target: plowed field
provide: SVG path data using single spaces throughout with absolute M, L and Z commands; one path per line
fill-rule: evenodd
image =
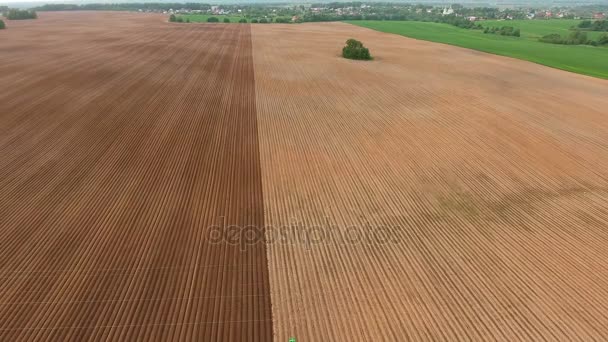
M 215 240 L 210 232 L 213 226 L 263 227 L 263 218 L 250 29 L 248 25 L 173 26 L 156 16 L 93 12 L 89 13 L 43 13 L 38 21 L 10 22 L 10 28 L 0 33 L 0 304 L 0 340 L 88 340 L 161 341 L 268 340 L 272 337 L 266 256 L 263 242 L 244 247 Z
M 84 13 L 43 13 L 35 21 L 10 21 L 0 37 L 0 341 L 40 340 L 267 341 L 296 337 L 298 341 L 457 340 L 608 340 L 608 82 L 520 61 L 374 31 L 342 23 L 290 25 L 170 24 L 165 17 L 143 14 L 88 12 Z M 341 59 L 341 46 L 348 37 L 363 40 L 376 59 L 370 63 Z
M 277 341 L 293 336 L 306 341 L 504 340 L 604 340 L 608 338 L 608 93 L 608 82 L 502 57 L 377 32 L 345 24 L 252 25 L 260 142 L 274 323 Z M 340 58 L 340 47 L 352 36 L 370 47 L 374 62 L 351 61 Z M 289 231 L 287 242 L 275 238 L 283 231 Z

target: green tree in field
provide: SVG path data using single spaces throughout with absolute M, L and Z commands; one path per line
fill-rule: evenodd
M 251 23 L 258 23 L 258 20 L 257 19 L 253 19 L 252 18 Z
M 348 59 L 363 60 L 371 60 L 372 58 L 370 54 L 368 49 L 364 47 L 360 41 L 353 39 L 348 39 L 342 51 L 343 57 Z
M 211 23 L 215 23 L 219 22 L 219 19 L 216 17 L 209 17 L 207 20 L 207 22 Z
M 230 23 L 231 22 L 229 18 L 225 17 L 223 20 L 224 23 Z
M 591 22 L 593 21 L 588 20 L 584 20 L 579 23 L 577 27 L 581 29 L 595 31 L 608 31 L 608 20 L 598 20 Z
M 547 43 L 557 44 L 574 45 L 583 45 L 581 44 L 597 45 L 599 42 L 592 42 L 587 39 L 587 33 L 583 31 L 577 30 L 570 33 L 570 35 L 566 38 L 564 38 L 558 34 L 552 34 L 546 35 L 540 38 L 539 41 Z
M 595 31 L 608 31 L 608 20 L 597 20 L 596 22 L 595 20 L 590 28 L 590 30 Z
M 259 23 L 268 23 L 268 20 L 265 18 L 263 18 L 259 20 Z
M 500 28 L 498 27 L 486 27 L 483 31 L 484 34 L 496 34 L 504 36 L 511 36 L 520 37 L 521 33 L 520 34 L 520 29 L 509 26 L 504 26 Z
M 561 35 L 554 33 L 553 34 L 549 34 L 539 38 L 539 41 L 547 43 L 558 44 L 563 44 L 563 40 L 561 36 Z
M 0 29 L 5 29 L 6 27 L 4 21 L 0 19 Z
M 597 45 L 608 45 L 608 34 L 602 34 L 604 35 L 600 36 L 597 42 Z
M 518 29 L 516 29 L 514 30 L 512 35 L 516 37 L 520 37 L 521 35 L 519 27 Z
M 185 21 L 186 23 L 190 23 L 190 19 L 188 18 L 186 18 Z
M 577 31 L 572 32 L 568 38 L 567 43 L 568 44 L 576 45 L 579 44 L 586 44 L 588 41 L 586 32 L 577 30 Z
M 247 19 L 243 18 L 242 17 L 239 21 L 239 23 L 247 23 Z
M 591 27 L 592 23 L 590 20 L 582 20 L 578 25 L 579 28 L 583 28 L 583 29 Z
M 176 19 L 176 22 L 182 23 L 183 22 L 183 18 L 180 16 L 179 15 Z
M 169 18 L 169 21 L 172 22 L 176 22 L 176 16 L 173 14 L 171 14 Z

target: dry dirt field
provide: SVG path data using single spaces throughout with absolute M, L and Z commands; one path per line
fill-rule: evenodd
M 265 213 L 267 227 L 273 322 L 277 342 L 294 335 L 305 341 L 406 340 L 450 341 L 461 340 L 608 340 L 608 93 L 608 82 L 515 60 L 336 23 L 322 24 L 252 26 L 256 95 Z M 363 41 L 377 58 L 372 63 L 340 59 L 340 48 L 350 36 Z M 276 238 L 283 227 L 292 227 L 287 244 Z
M 9 28 L 0 34 L 0 156 L 0 340 L 89 340 L 159 341 L 270 340 L 272 336 L 266 253 L 263 243 L 246 247 L 215 241 L 209 231 L 214 226 L 263 226 L 263 213 L 250 30 L 248 25 L 183 26 L 166 24 L 161 17 L 119 13 L 42 13 L 39 21 L 9 22 Z
M 86 12 L 82 13 L 40 13 L 39 20 L 12 22 L 0 35 L 0 341 L 39 340 L 269 341 L 296 337 L 298 341 L 457 340 L 608 340 L 608 82 L 507 58 L 377 32 L 340 23 L 285 25 L 170 24 L 162 17 L 141 14 Z M 340 59 L 341 45 L 350 37 L 362 40 L 377 58 L 369 63 Z M 217 239 L 215 226 L 232 235 Z

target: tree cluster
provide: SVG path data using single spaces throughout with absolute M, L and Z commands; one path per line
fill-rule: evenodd
M 23 10 L 14 9 L 10 9 L 6 14 L 6 18 L 10 20 L 19 20 L 32 19 L 36 19 L 37 15 L 35 11 Z
M 515 29 L 514 27 L 510 26 L 505 26 L 501 27 L 486 27 L 483 32 L 486 34 L 495 34 L 505 36 L 509 36 L 520 37 L 521 33 L 520 34 L 520 29 Z
M 563 37 L 559 34 L 552 34 L 546 35 L 540 38 L 539 41 L 547 43 L 555 44 L 574 45 L 583 45 L 581 44 L 597 45 L 597 43 L 587 39 L 587 34 L 583 31 L 578 30 L 573 32 L 567 37 Z
M 363 46 L 362 42 L 354 39 L 348 39 L 346 42 L 346 46 L 343 47 L 342 54 L 343 57 L 348 59 L 363 60 L 371 60 L 372 58 L 370 54 L 368 49 Z
M 578 24 L 578 28 L 587 30 L 592 31 L 602 31 L 607 32 L 608 30 L 608 20 L 596 20 L 598 21 L 583 20 Z
M 482 29 L 482 26 L 480 24 L 476 24 L 472 21 L 469 20 L 465 18 L 453 16 L 454 15 L 451 15 L 447 16 L 437 16 L 435 22 L 448 24 L 451 25 L 461 28 L 468 29 Z
M 4 21 L 0 19 L 0 29 L 5 29 L 6 27 Z

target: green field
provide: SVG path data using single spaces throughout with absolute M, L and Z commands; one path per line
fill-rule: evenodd
M 513 21 L 484 21 L 480 23 L 484 26 L 512 26 L 521 28 L 522 38 L 508 37 L 491 34 L 485 34 L 479 30 L 462 29 L 451 25 L 445 24 L 409 21 L 347 21 L 352 24 L 384 32 L 397 34 L 413 38 L 454 45 L 486 52 L 517 58 L 577 73 L 608 79 L 608 47 L 597 47 L 578 45 L 561 45 L 542 43 L 537 40 L 540 36 L 553 33 L 568 35 L 570 27 L 577 24 L 577 20 L 515 20 Z M 588 32 L 588 37 L 595 40 L 599 34 L 598 32 Z

